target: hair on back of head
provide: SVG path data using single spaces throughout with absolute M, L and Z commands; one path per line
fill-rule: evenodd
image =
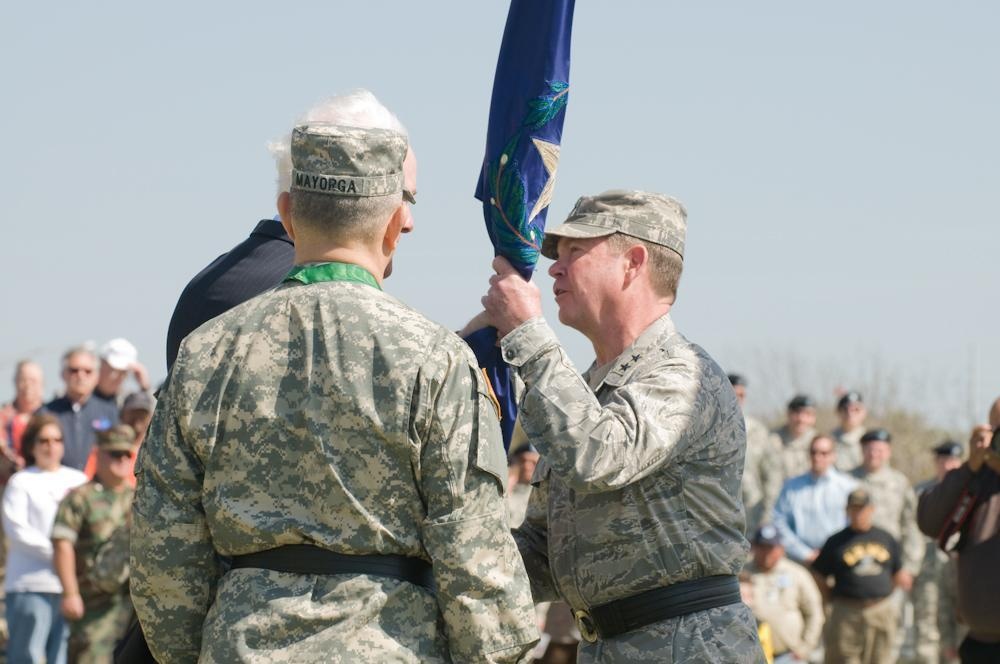
M 676 299 L 677 290 L 683 269 L 683 260 L 677 252 L 664 246 L 625 234 L 617 232 L 609 237 L 609 243 L 614 251 L 622 253 L 632 246 L 641 245 L 646 248 L 648 257 L 650 281 L 656 293 L 661 296 Z
M 337 196 L 297 190 L 291 193 L 291 216 L 301 224 L 328 234 L 332 232 L 341 241 L 369 242 L 374 236 L 380 223 L 385 221 L 401 203 L 401 196 L 359 197 Z M 406 129 L 395 115 L 379 102 L 373 93 L 363 88 L 323 100 L 307 110 L 296 124 L 334 124 L 365 129 L 386 129 L 407 135 Z M 292 172 L 291 147 L 291 132 L 272 142 L 267 147 L 276 161 L 279 194 L 290 191 Z

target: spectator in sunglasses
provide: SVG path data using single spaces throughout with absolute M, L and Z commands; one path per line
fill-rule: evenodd
M 64 354 L 62 362 L 62 376 L 65 386 L 65 394 L 49 402 L 42 409 L 58 418 L 65 438 L 63 464 L 81 471 L 84 467 L 94 443 L 97 431 L 108 429 L 118 423 L 118 409 L 114 403 L 93 396 L 98 379 L 98 358 L 90 347 L 81 345 L 71 348 Z
M 81 471 L 61 465 L 64 449 L 63 432 L 56 416 L 41 413 L 30 420 L 22 435 L 22 450 L 27 467 L 11 477 L 4 492 L 2 508 L 3 527 L 9 548 L 5 583 L 6 599 L 6 615 L 10 636 L 7 646 L 7 662 L 33 661 L 60 664 L 66 661 L 67 629 L 59 609 L 62 586 L 52 567 L 53 549 L 50 534 L 59 503 L 68 491 L 84 483 L 87 479 Z

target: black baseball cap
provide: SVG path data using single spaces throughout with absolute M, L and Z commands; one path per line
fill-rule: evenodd
M 782 544 L 780 534 L 776 527 L 770 524 L 764 524 L 755 533 L 752 544 L 760 546 L 773 546 Z
M 877 441 L 891 443 L 892 438 L 890 432 L 883 428 L 878 428 L 870 430 L 863 434 L 860 440 L 860 444 Z
M 837 410 L 845 410 L 849 404 L 856 403 L 864 403 L 860 393 L 855 391 L 850 391 L 843 395 L 839 400 L 837 404 Z
M 788 410 L 799 410 L 807 408 L 815 408 L 816 405 L 812 398 L 807 395 L 801 394 L 792 398 L 787 405 Z
M 932 448 L 932 452 L 937 456 L 942 457 L 948 457 L 961 458 L 963 454 L 963 449 L 961 444 L 952 440 L 947 440 Z

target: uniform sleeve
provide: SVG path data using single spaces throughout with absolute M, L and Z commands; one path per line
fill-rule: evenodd
M 51 540 L 63 539 L 75 544 L 84 521 L 84 510 L 79 490 L 73 490 L 60 502 L 54 522 L 51 534 Z
M 136 465 L 137 487 L 133 508 L 130 587 L 133 603 L 152 653 L 161 664 L 173 662 L 196 662 L 201 648 L 202 625 L 213 596 L 217 577 L 214 554 L 200 498 L 204 468 L 185 437 L 180 417 L 185 408 L 179 394 L 183 386 L 183 365 L 186 358 L 183 351 L 164 388 Z
M 948 472 L 942 480 L 926 490 L 919 496 L 917 515 L 918 524 L 921 531 L 929 537 L 936 539 L 944 527 L 950 514 L 957 504 L 963 490 L 974 476 L 966 463 L 959 468 Z
M 28 521 L 29 503 L 29 497 L 28 492 L 21 482 L 21 478 L 15 474 L 8 483 L 3 495 L 3 527 L 9 549 L 20 551 L 32 557 L 39 558 L 51 559 L 53 554 L 53 548 L 48 532 L 42 532 L 33 527 Z
M 803 580 L 799 583 L 799 609 L 804 619 L 804 626 L 801 641 L 803 653 L 808 654 L 815 650 L 819 645 L 825 619 L 821 594 L 810 574 L 806 573 L 801 575 Z
M 823 546 L 816 558 L 811 564 L 811 568 L 821 575 L 828 576 L 834 573 L 834 559 L 835 553 L 834 548 L 829 539 Z
M 508 526 L 503 494 L 507 473 L 497 414 L 479 370 L 470 362 L 471 356 L 455 350 L 443 358 L 437 353 L 422 371 L 414 394 L 416 417 L 414 436 L 422 441 L 420 489 L 428 511 L 422 530 L 424 545 L 432 561 L 437 597 L 453 662 L 516 662 L 526 658 L 538 638 L 527 576 Z
M 760 465 L 760 473 L 764 507 L 763 514 L 765 518 L 771 514 L 783 487 L 784 477 L 779 464 L 775 462 L 781 451 L 780 439 L 774 434 L 766 431 L 766 454 L 759 455 Z
M 560 479 L 579 493 L 593 493 L 620 489 L 655 472 L 666 463 L 687 443 L 704 436 L 716 412 L 711 391 L 703 388 L 701 368 L 682 359 L 666 359 L 645 375 L 633 373 L 627 384 L 616 389 L 611 400 L 603 406 L 580 374 L 575 369 L 552 331 L 542 318 L 534 318 L 524 323 L 502 339 L 503 357 L 518 371 L 526 386 L 519 417 L 526 432 Z
M 795 526 L 790 494 L 788 491 L 783 490 L 779 496 L 772 513 L 773 524 L 780 533 L 782 543 L 791 559 L 798 561 L 802 561 L 812 552 L 812 548 L 799 538 L 795 531 Z
M 559 596 L 554 583 L 548 557 L 548 535 L 547 510 L 550 469 L 542 458 L 536 467 L 524 522 L 513 533 L 517 545 L 530 581 L 532 596 L 535 604 L 559 600 Z
M 903 504 L 900 523 L 901 533 L 900 541 L 902 554 L 902 568 L 915 577 L 919 572 L 925 551 L 924 540 L 917 525 L 917 497 L 911 486 L 905 486 Z
M 894 574 L 905 568 L 903 554 L 903 549 L 897 540 L 886 533 L 890 551 L 891 551 L 891 571 Z

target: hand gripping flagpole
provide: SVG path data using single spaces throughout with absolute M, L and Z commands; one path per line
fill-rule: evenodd
M 569 88 L 570 45 L 574 0 L 511 0 L 497 65 L 491 101 L 485 154 L 475 195 L 482 202 L 486 227 L 496 254 L 506 257 L 525 279 L 530 279 L 539 257 L 548 206 L 552 197 Z M 496 329 L 489 328 L 472 333 L 466 339 L 489 378 L 500 405 L 504 447 L 509 447 L 517 411 L 511 369 L 504 361 L 496 344 Z

